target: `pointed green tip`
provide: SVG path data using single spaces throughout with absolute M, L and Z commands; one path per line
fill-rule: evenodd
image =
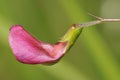
M 82 31 L 83 28 L 79 27 L 76 27 L 76 24 L 73 24 L 68 30 L 65 34 L 59 41 L 60 42 L 67 42 L 66 49 L 67 52 L 72 46 L 75 42 Z

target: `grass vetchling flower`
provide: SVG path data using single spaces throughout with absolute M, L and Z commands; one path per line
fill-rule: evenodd
M 73 45 L 72 41 L 69 41 L 70 37 L 71 39 L 71 34 L 73 34 L 74 30 L 74 29 L 72 26 L 67 33 L 69 33 L 69 35 L 67 34 L 60 40 L 54 44 L 51 44 L 45 43 L 36 39 L 29 34 L 22 26 L 18 25 L 15 25 L 10 28 L 9 39 L 10 46 L 13 52 L 13 53 L 17 60 L 23 63 L 30 64 L 35 64 L 50 63 L 54 63 L 58 61 L 65 53 L 69 48 L 72 43 Z M 78 32 L 79 34 L 79 31 Z
M 76 24 L 72 25 L 62 38 L 57 42 L 55 44 L 51 44 L 40 41 L 36 39 L 27 32 L 23 27 L 19 25 L 15 25 L 10 28 L 9 36 L 9 40 L 10 46 L 14 55 L 18 61 L 26 64 L 41 64 L 50 63 L 54 63 L 61 59 L 61 58 L 71 47 L 73 45 L 80 34 L 83 28 L 84 27 L 93 25 L 98 24 L 102 22 L 116 21 L 120 21 L 120 19 L 106 19 L 94 16 L 95 15 L 91 15 L 97 18 L 98 20 L 93 21 L 81 24 Z

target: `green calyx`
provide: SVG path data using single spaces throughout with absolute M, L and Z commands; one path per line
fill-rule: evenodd
M 65 34 L 59 41 L 60 42 L 66 42 L 67 43 L 65 49 L 66 47 L 66 51 L 68 51 L 70 49 L 77 39 L 82 31 L 83 28 L 79 27 L 76 27 L 76 24 L 73 24 L 68 30 Z

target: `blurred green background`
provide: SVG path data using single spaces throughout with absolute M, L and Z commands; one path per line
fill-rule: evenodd
M 43 41 L 51 43 L 55 43 L 65 32 L 70 26 L 71 24 L 76 23 L 81 23 L 93 20 L 94 18 L 90 17 L 87 13 L 89 12 L 94 14 L 100 16 L 107 18 L 120 18 L 120 0 L 0 0 L 0 80 L 120 80 L 120 23 L 118 22 L 112 23 L 105 23 L 97 25 L 93 27 L 89 27 L 85 28 L 84 29 L 81 35 L 76 42 L 76 43 L 66 55 L 56 64 L 51 66 L 39 65 L 28 65 L 17 62 L 14 57 L 9 46 L 8 41 L 8 35 L 9 29 L 12 25 L 17 24 L 23 25 L 25 29 L 38 39 L 42 40 Z

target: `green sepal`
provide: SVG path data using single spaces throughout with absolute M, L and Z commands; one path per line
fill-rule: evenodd
M 60 42 L 67 42 L 66 47 L 66 51 L 68 51 L 73 45 L 81 33 L 83 28 L 79 27 L 76 27 L 76 24 L 73 24 L 68 30 L 65 34 L 59 41 Z

